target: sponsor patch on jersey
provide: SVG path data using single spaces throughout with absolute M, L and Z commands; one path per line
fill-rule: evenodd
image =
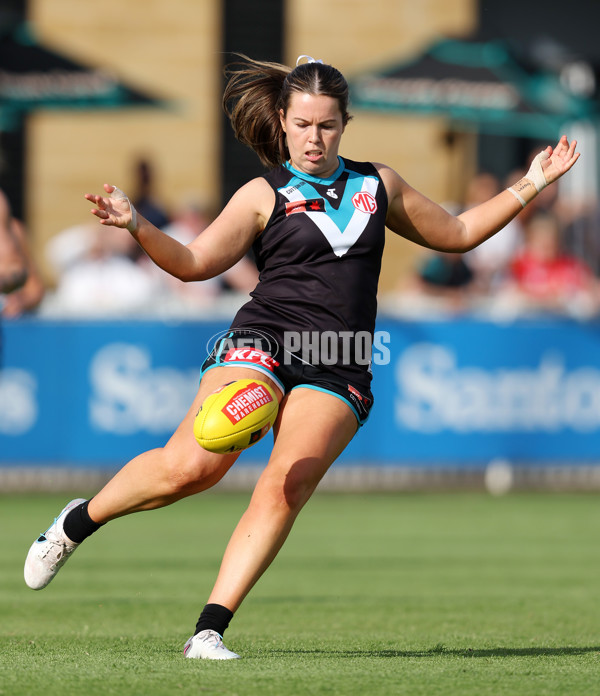
M 286 216 L 297 213 L 316 212 L 325 212 L 325 201 L 321 198 L 314 198 L 316 199 L 296 200 L 287 202 L 285 208 Z
M 228 363 L 237 361 L 246 362 L 250 362 L 264 367 L 272 372 L 275 367 L 279 366 L 279 362 L 263 351 L 252 348 L 231 348 L 224 357 L 224 362 Z
M 304 186 L 306 182 L 302 181 L 301 181 L 296 184 L 292 186 L 290 186 L 284 189 L 284 192 L 286 196 L 290 196 Z
M 271 394 L 264 386 L 257 383 L 251 383 L 246 387 L 238 391 L 221 410 L 222 412 L 230 421 L 234 425 L 259 408 L 273 401 Z
M 359 191 L 352 198 L 352 203 L 356 209 L 364 213 L 373 214 L 377 211 L 378 206 L 375 197 L 367 191 Z
M 369 414 L 369 411 L 372 401 L 369 397 L 365 396 L 354 387 L 348 383 L 347 387 L 348 391 L 348 401 L 353 405 L 357 412 L 361 422 L 365 421 Z
M 362 403 L 364 403 L 367 407 L 370 402 L 369 398 L 361 394 L 356 388 L 349 384 L 348 385 L 348 390 L 352 396 L 353 396 Z

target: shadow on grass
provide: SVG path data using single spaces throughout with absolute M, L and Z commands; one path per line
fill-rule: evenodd
M 274 650 L 273 653 L 288 654 L 309 654 L 325 656 L 348 658 L 366 657 L 377 658 L 397 658 L 436 657 L 442 655 L 453 657 L 477 658 L 518 657 L 576 656 L 591 653 L 600 653 L 600 646 L 578 647 L 555 647 L 499 648 L 479 649 L 450 649 L 440 644 L 428 650 L 394 650 L 390 649 L 374 650 L 292 650 Z

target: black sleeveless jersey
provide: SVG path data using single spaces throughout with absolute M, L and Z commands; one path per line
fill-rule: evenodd
M 253 246 L 260 277 L 256 288 L 251 294 L 251 300 L 240 309 L 231 327 L 261 329 L 274 337 L 279 345 L 305 361 L 346 368 L 355 374 L 368 372 L 369 365 L 355 358 L 358 349 L 364 355 L 364 346 L 356 348 L 355 341 L 372 340 L 377 308 L 377 289 L 384 243 L 387 197 L 383 183 L 375 167 L 370 163 L 360 163 L 340 158 L 338 168 L 330 178 L 322 179 L 300 172 L 286 163 L 266 174 L 265 178 L 275 191 L 276 203 L 266 227 Z M 327 354 L 327 360 L 319 360 L 319 351 L 305 349 L 321 347 L 320 358 Z

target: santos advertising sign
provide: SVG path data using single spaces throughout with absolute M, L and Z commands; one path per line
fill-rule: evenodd
M 554 463 L 564 465 L 600 462 L 600 324 L 556 319 L 514 322 L 506 325 L 467 319 L 444 322 L 415 322 L 380 319 L 372 349 L 374 406 L 369 419 L 339 461 L 343 465 L 476 467 L 502 456 L 522 465 Z M 2 365 L 0 371 L 0 466 L 41 465 L 114 468 L 144 450 L 164 444 L 189 407 L 197 388 L 199 370 L 213 337 L 227 328 L 220 323 L 102 322 L 47 321 L 28 319 L 4 323 L 2 330 Z M 242 455 L 238 465 L 265 461 L 271 441 L 271 435 Z

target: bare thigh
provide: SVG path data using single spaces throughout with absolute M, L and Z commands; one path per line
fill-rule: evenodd
M 257 377 L 257 372 L 247 368 L 236 368 L 216 367 L 205 373 L 194 401 L 183 420 L 164 447 L 145 452 L 127 463 L 90 502 L 88 509 L 90 516 L 99 523 L 138 511 L 154 509 L 168 505 L 178 500 L 214 486 L 234 464 L 240 453 L 218 454 L 207 451 L 198 444 L 193 433 L 193 426 L 196 415 L 204 399 L 213 391 L 223 385 L 240 379 Z M 261 375 L 260 379 L 270 384 L 278 392 L 271 380 Z
M 165 446 L 165 450 L 170 452 L 183 451 L 197 458 L 206 460 L 213 459 L 217 462 L 225 458 L 231 459 L 231 455 L 216 455 L 201 448 L 196 441 L 193 432 L 194 420 L 203 402 L 207 396 L 220 387 L 233 381 L 244 379 L 258 379 L 270 385 L 280 399 L 281 394 L 278 388 L 272 380 L 261 373 L 248 368 L 236 367 L 215 367 L 208 370 L 203 376 L 196 396 L 186 415 Z
M 293 509 L 301 508 L 331 465 L 351 441 L 358 428 L 357 420 L 349 405 L 336 396 L 313 389 L 300 387 L 291 391 L 284 400 L 278 420 L 275 425 L 275 443 L 270 459 L 261 479 L 276 487 L 280 487 L 287 504 Z

